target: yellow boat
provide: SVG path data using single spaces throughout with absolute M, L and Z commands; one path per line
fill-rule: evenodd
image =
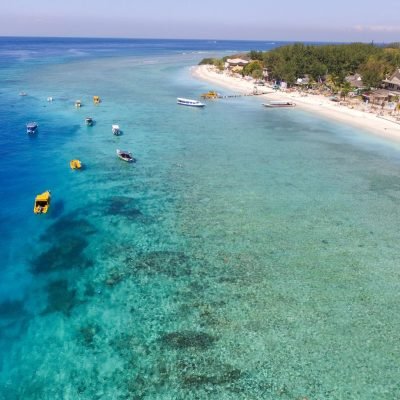
M 219 98 L 219 94 L 215 91 L 210 91 L 208 92 L 203 94 L 200 96 L 204 99 L 215 99 Z
M 70 161 L 70 165 L 71 169 L 81 169 L 82 165 L 81 161 L 77 159 L 75 159 Z
M 48 210 L 50 205 L 51 195 L 50 191 L 49 190 L 45 192 L 36 196 L 35 200 L 34 209 L 34 213 L 36 214 L 47 213 Z
M 93 96 L 93 100 L 94 104 L 99 104 L 101 101 L 100 97 L 98 96 Z

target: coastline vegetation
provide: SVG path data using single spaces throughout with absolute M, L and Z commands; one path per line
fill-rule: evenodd
M 362 76 L 364 85 L 368 88 L 378 87 L 386 75 L 393 73 L 400 65 L 400 43 L 393 43 L 384 47 L 361 43 L 322 45 L 307 45 L 299 43 L 276 48 L 266 52 L 252 50 L 245 56 L 250 61 L 243 69 L 241 73 L 245 76 L 251 76 L 257 79 L 263 77 L 263 70 L 267 69 L 269 79 L 286 82 L 289 86 L 294 84 L 298 78 L 308 77 L 311 84 L 323 81 L 331 86 L 344 88 L 346 84 L 345 76 L 358 73 Z M 222 59 L 211 59 L 202 60 L 199 64 L 210 64 L 215 65 L 219 68 L 229 56 Z

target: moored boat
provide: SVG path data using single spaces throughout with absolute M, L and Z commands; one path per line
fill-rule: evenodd
M 76 159 L 74 159 L 70 161 L 70 165 L 71 169 L 80 169 L 82 168 L 82 164 L 80 160 Z
M 295 107 L 296 105 L 296 103 L 289 101 L 271 101 L 267 103 L 263 103 L 262 105 L 269 108 L 273 108 L 288 107 Z
M 128 162 L 132 162 L 135 161 L 135 160 L 130 152 L 122 150 L 117 149 L 116 152 L 117 156 L 124 161 Z
M 86 117 L 85 120 L 85 124 L 88 126 L 92 126 L 93 124 L 93 119 L 90 117 Z
M 75 103 L 75 107 L 79 108 L 83 105 L 82 104 L 81 100 L 76 100 Z
M 38 124 L 35 122 L 30 122 L 26 124 L 27 133 L 29 134 L 33 134 L 37 132 Z
M 204 99 L 216 99 L 220 97 L 221 97 L 221 95 L 215 91 L 210 91 L 206 93 L 204 93 L 200 96 Z
M 93 96 L 93 100 L 94 104 L 99 104 L 101 101 L 100 97 L 98 96 Z
M 112 127 L 112 133 L 117 136 L 121 134 L 121 131 L 119 125 L 115 124 L 113 124 Z
M 200 101 L 190 99 L 182 98 L 177 98 L 177 104 L 182 105 L 194 107 L 204 107 L 205 105 L 205 104 L 200 102 Z
M 34 213 L 37 214 L 47 213 L 50 205 L 51 195 L 51 193 L 48 189 L 47 191 L 43 193 L 36 196 L 34 206 Z

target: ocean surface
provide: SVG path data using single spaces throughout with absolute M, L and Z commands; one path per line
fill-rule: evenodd
M 183 399 L 308 399 L 400 399 L 400 144 L 380 140 L 365 132 L 296 109 L 266 110 L 257 97 L 228 98 L 209 102 L 203 110 L 176 106 L 176 97 L 198 98 L 200 94 L 211 89 L 233 94 L 191 78 L 190 68 L 206 56 L 222 56 L 246 50 L 268 50 L 281 43 L 220 41 L 0 38 L 0 225 L 0 400 Z M 52 205 L 47 215 L 33 215 L 34 196 L 48 189 L 52 192 Z M 138 161 L 133 165 L 116 158 L 116 148 L 131 151 Z M 28 137 L 24 125 L 31 120 L 39 124 L 38 134 Z M 80 171 L 70 170 L 69 160 L 79 157 L 85 168 Z M 118 123 L 124 133 L 119 137 L 112 136 L 111 124 Z M 96 120 L 93 127 L 84 126 L 87 115 Z M 92 103 L 94 94 L 102 97 L 99 106 Z M 84 105 L 78 110 L 73 105 L 78 98 Z

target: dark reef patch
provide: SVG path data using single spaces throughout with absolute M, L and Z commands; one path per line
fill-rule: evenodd
M 106 213 L 110 215 L 118 215 L 122 214 L 126 215 L 130 215 L 133 217 L 137 217 L 142 215 L 141 211 L 135 206 L 135 199 L 129 197 L 121 196 L 115 196 L 108 199 L 107 202 Z
M 132 273 L 145 273 L 150 275 L 163 274 L 170 277 L 175 277 L 191 275 L 192 271 L 192 266 L 190 263 L 190 259 L 184 252 L 162 251 L 154 251 L 156 252 L 143 253 L 134 259 L 130 258 L 126 259 L 125 263 L 130 267 Z
M 22 337 L 21 336 L 26 330 L 29 324 L 29 314 L 24 307 L 23 301 L 8 301 L 10 300 L 0 303 L 0 339 L 5 338 L 3 339 L 9 340 Z
M 27 313 L 24 307 L 24 305 L 23 301 L 15 300 L 17 301 L 10 301 L 8 300 L 1 303 L 0 304 L 0 318 L 9 319 L 13 319 L 25 316 Z
M 92 265 L 92 261 L 86 258 L 83 254 L 84 249 L 88 246 L 88 242 L 84 239 L 77 236 L 63 236 L 61 244 L 54 245 L 31 261 L 31 271 L 36 274 L 54 272 L 52 271 L 67 270 L 73 268 L 86 268 Z
M 68 316 L 69 316 L 73 308 L 78 305 L 82 303 L 77 297 L 75 289 L 69 289 L 68 282 L 67 280 L 58 280 L 50 283 L 46 288 L 48 296 L 48 303 L 47 307 L 42 314 L 47 314 L 55 312 L 61 312 Z
M 224 385 L 233 383 L 241 378 L 241 371 L 238 369 L 228 369 L 230 370 L 221 371 L 220 374 L 212 375 L 206 375 L 198 374 L 200 375 L 192 374 L 183 374 L 182 379 L 183 386 L 195 387 L 208 384 L 213 385 Z
M 63 217 L 49 227 L 46 231 L 41 237 L 41 240 L 46 241 L 52 241 L 56 239 L 63 240 L 65 236 L 70 236 L 72 232 L 75 235 L 89 236 L 97 232 L 94 226 L 84 218 L 76 218 L 70 214 Z
M 176 349 L 183 350 L 193 348 L 201 350 L 205 350 L 210 347 L 215 343 L 216 339 L 212 336 L 206 333 L 202 332 L 186 331 L 180 332 L 174 332 L 163 335 L 160 340 L 164 346 Z
M 95 337 L 100 331 L 100 326 L 96 324 L 90 324 L 83 326 L 79 329 L 78 334 L 78 338 L 81 343 L 85 346 L 90 348 L 94 347 L 94 343 Z
M 114 269 L 112 270 L 111 270 L 107 277 L 106 282 L 105 282 L 107 286 L 114 286 L 121 282 L 122 282 L 125 277 L 125 273 L 117 270 L 118 269 Z

